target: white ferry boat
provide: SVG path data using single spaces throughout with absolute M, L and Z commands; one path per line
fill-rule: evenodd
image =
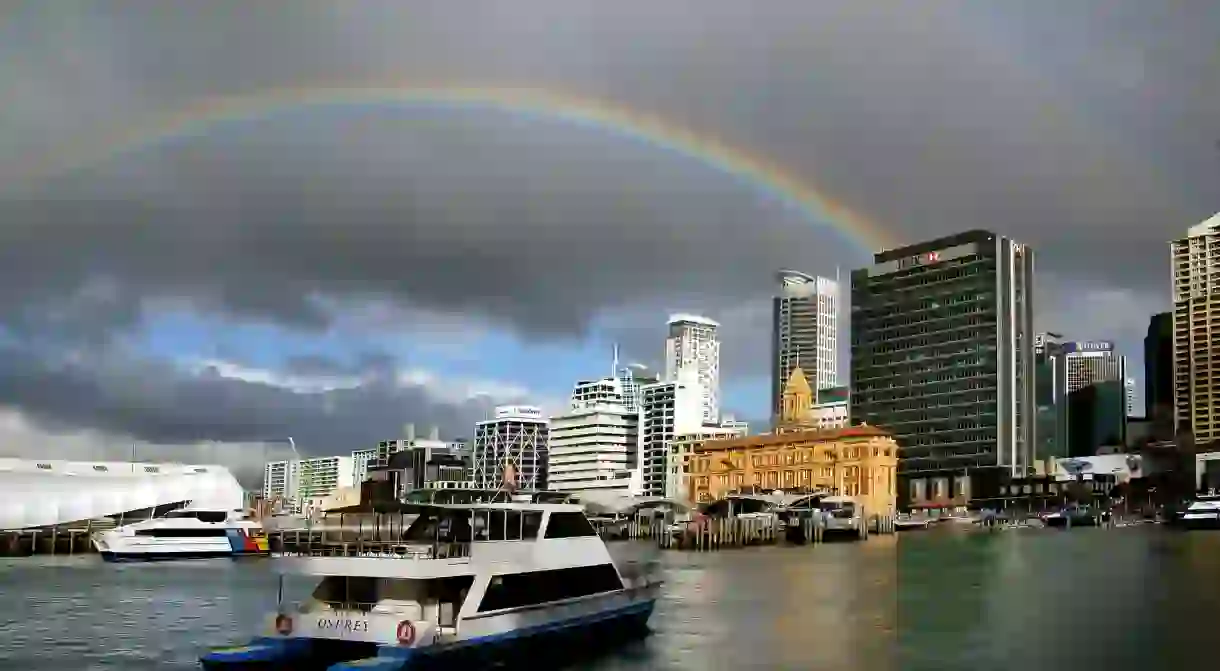
M 1220 529 L 1220 495 L 1211 493 L 1198 495 L 1185 510 L 1178 515 L 1177 523 L 1180 527 L 1188 529 Z
M 582 650 L 645 635 L 661 584 L 634 566 L 618 568 L 579 505 L 519 502 L 410 505 L 420 515 L 408 526 L 396 523 L 406 512 L 364 513 L 355 533 L 350 514 L 345 514 L 335 538 L 285 552 L 273 560 L 281 573 L 281 606 L 266 618 L 264 631 L 246 646 L 211 651 L 200 658 L 204 669 L 292 668 L 413 670 L 424 668 L 482 668 L 524 656 L 528 660 L 575 645 Z M 303 575 L 321 579 L 310 598 L 293 608 L 283 604 L 283 574 Z
M 104 561 L 150 561 L 234 557 L 269 554 L 268 542 L 261 525 L 246 510 L 229 510 L 188 506 L 184 508 L 171 511 L 160 517 L 135 522 L 93 534 L 92 542 Z

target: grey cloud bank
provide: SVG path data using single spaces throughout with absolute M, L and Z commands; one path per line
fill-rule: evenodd
M 1044 324 L 1085 337 L 1115 337 L 1132 354 L 1145 319 L 1167 291 L 1166 241 L 1219 208 L 1220 79 L 1213 76 L 1218 4 L 1204 0 L 1165 7 L 1135 0 L 1090 1 L 1044 13 L 1001 2 L 869 6 L 846 2 L 618 2 L 538 0 L 523 7 L 491 2 L 447 2 L 421 11 L 411 2 L 358 2 L 336 15 L 330 2 L 295 2 L 280 11 L 231 11 L 221 3 L 103 11 L 90 4 L 33 5 L 0 28 L 0 88 L 8 92 L 0 112 L 0 320 L 15 345 L 0 351 L 7 375 L 0 399 L 50 428 L 89 427 L 156 440 L 247 440 L 252 433 L 309 427 L 324 442 L 356 439 L 358 425 L 467 422 L 469 415 L 428 395 L 375 384 L 359 390 L 308 395 L 179 371 L 163 372 L 166 388 L 146 389 L 158 363 L 117 356 L 99 370 L 60 367 L 51 351 L 109 347 L 169 299 L 205 313 L 321 332 L 337 318 L 333 307 L 388 299 L 407 311 L 442 312 L 538 338 L 577 339 L 597 328 L 623 340 L 634 357 L 651 357 L 665 309 L 700 309 L 725 322 L 727 375 L 765 374 L 768 284 L 774 268 L 793 267 L 822 274 L 864 263 L 868 256 L 842 237 L 708 166 L 586 127 L 490 112 L 368 106 L 309 110 L 223 126 L 30 184 L 29 167 L 82 141 L 186 108 L 201 99 L 278 87 L 379 83 L 532 86 L 604 98 L 696 129 L 772 158 L 909 241 L 984 226 L 1038 248 Z M 315 374 L 334 362 L 298 360 L 288 368 Z

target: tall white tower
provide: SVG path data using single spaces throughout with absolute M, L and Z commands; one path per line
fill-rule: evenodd
M 708 318 L 689 314 L 676 314 L 669 317 L 668 324 L 669 332 L 665 347 L 665 381 L 677 381 L 682 371 L 692 371 L 701 389 L 703 421 L 707 424 L 719 423 L 720 407 L 719 355 L 721 346 L 718 337 L 718 323 Z

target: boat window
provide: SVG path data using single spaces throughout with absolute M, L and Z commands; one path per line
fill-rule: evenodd
M 177 519 L 190 518 L 196 518 L 196 511 L 176 510 L 168 511 L 164 516 L 166 518 L 173 518 Z
M 548 539 L 559 538 L 585 537 L 596 536 L 596 532 L 583 514 L 578 512 L 555 512 L 550 514 L 544 537 Z
M 489 512 L 488 540 L 494 541 L 513 540 L 521 540 L 523 533 L 523 522 L 522 515 L 519 511 L 509 510 L 490 510 Z
M 469 543 L 472 539 L 471 517 L 469 511 L 445 511 L 443 512 L 425 512 L 420 515 L 403 534 L 403 540 L 408 542 L 427 543 L 439 542 L 444 543 Z
M 478 610 L 484 612 L 535 605 L 549 602 L 614 591 L 622 588 L 622 581 L 611 563 L 554 570 L 502 575 L 493 577 L 488 587 Z
M 526 540 L 532 540 L 537 538 L 542 524 L 542 513 L 537 511 L 528 511 L 523 513 L 522 538 Z
M 226 536 L 226 529 L 217 527 L 201 527 L 197 528 L 165 528 L 143 529 L 136 531 L 136 535 L 142 536 L 179 538 L 188 537 L 222 537 Z
M 224 522 L 228 515 L 223 511 L 197 511 L 196 517 L 203 522 L 215 523 Z

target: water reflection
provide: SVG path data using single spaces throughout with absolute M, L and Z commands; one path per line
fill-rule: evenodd
M 1216 609 L 1220 606 L 1220 534 L 1174 534 L 1155 529 L 1085 530 L 1066 532 L 1006 532 L 991 534 L 916 533 L 808 548 L 760 548 L 703 554 L 668 552 L 659 555 L 668 585 L 654 617 L 655 636 L 614 656 L 586 665 L 590 669 L 806 669 L 882 671 L 1104 668 L 1111 670 L 1187 667 L 1212 658 Z M 198 650 L 247 637 L 275 599 L 276 582 L 266 563 L 209 562 L 155 565 L 105 565 L 92 558 L 47 558 L 0 562 L 0 592 L 6 599 L 0 615 L 0 668 L 29 670 L 116 669 L 195 669 Z M 650 546 L 618 544 L 612 551 L 626 556 L 656 555 Z

